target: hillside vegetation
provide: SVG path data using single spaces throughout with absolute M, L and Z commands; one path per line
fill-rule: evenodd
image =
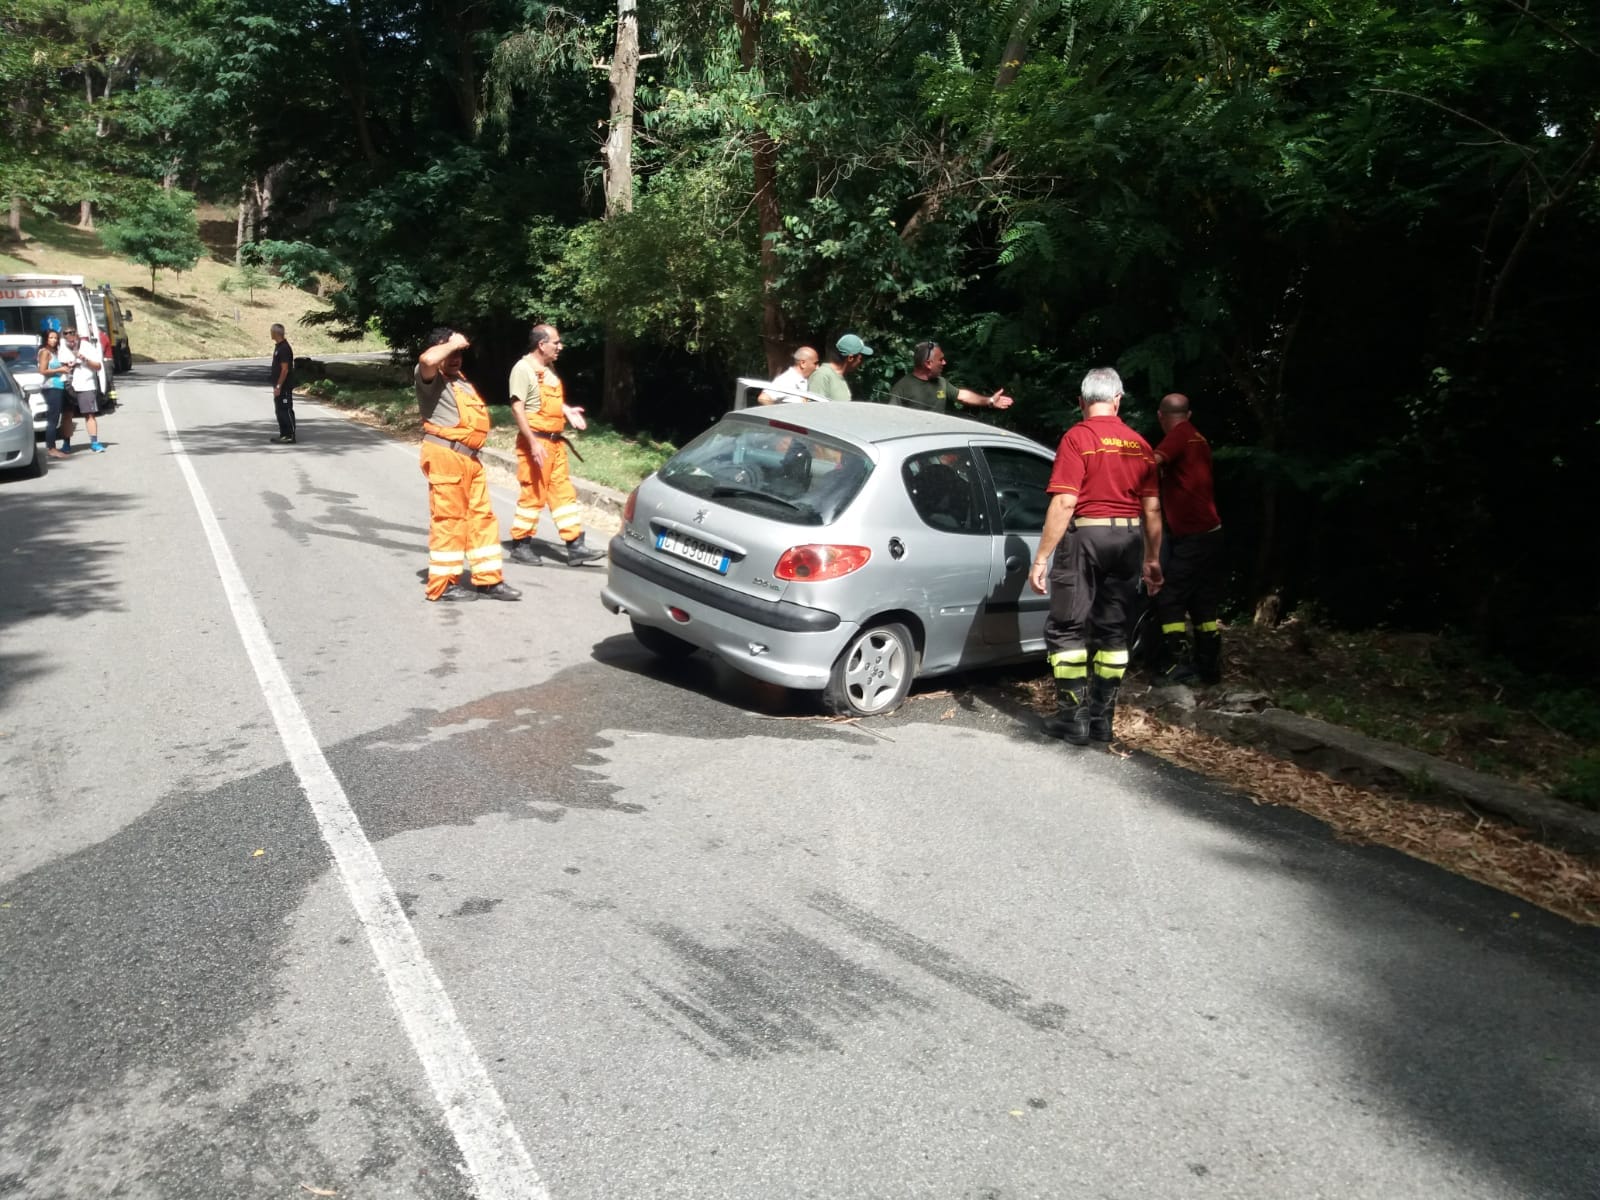
M 161 271 L 155 294 L 151 293 L 149 268 L 111 256 L 96 234 L 37 214 L 23 224 L 27 242 L 0 248 L 0 272 L 82 275 L 90 287 L 109 282 L 134 316 L 127 332 L 135 361 L 164 361 L 265 356 L 272 350 L 268 329 L 275 322 L 283 323 L 298 354 L 381 350 L 387 347 L 380 338 L 369 336 L 353 342 L 336 340 L 326 329 L 303 324 L 305 317 L 329 310 L 328 302 L 309 292 L 272 283 L 252 294 L 223 287 L 235 274 L 232 261 L 233 219 L 224 209 L 201 208 L 201 229 L 209 251 L 193 270 L 180 275 Z

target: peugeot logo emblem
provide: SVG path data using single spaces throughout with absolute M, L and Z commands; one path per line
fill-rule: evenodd
M 697 511 L 693 519 L 694 523 L 698 525 L 703 524 L 704 520 L 707 516 L 708 510 L 700 507 Z

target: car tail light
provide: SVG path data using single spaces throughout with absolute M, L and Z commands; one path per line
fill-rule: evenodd
M 789 548 L 780 558 L 774 570 L 775 575 L 779 580 L 816 582 L 837 578 L 850 574 L 865 565 L 872 555 L 868 547 L 844 545 L 808 544 Z
M 638 486 L 631 490 L 626 499 L 623 511 L 623 520 L 627 523 L 632 523 L 634 519 L 637 500 Z

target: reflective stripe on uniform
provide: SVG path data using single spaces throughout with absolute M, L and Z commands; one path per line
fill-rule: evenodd
M 1220 623 L 1216 620 L 1209 621 L 1201 622 L 1198 627 L 1199 630 L 1205 632 L 1218 632 Z
M 429 571 L 430 577 L 454 577 L 462 573 L 460 564 L 446 565 L 430 564 Z
M 1129 660 L 1129 653 L 1126 649 L 1108 650 L 1096 651 L 1093 664 L 1094 674 L 1105 679 L 1120 679 L 1124 676 Z
M 445 564 L 452 563 L 459 564 L 465 561 L 465 553 L 461 551 L 430 550 L 430 561 Z
M 1186 626 L 1182 620 L 1177 622 L 1164 624 L 1160 628 L 1163 634 L 1175 634 L 1185 632 Z
M 1048 657 L 1055 679 L 1081 679 L 1087 675 L 1088 665 L 1088 653 L 1086 648 L 1075 648 L 1051 653 Z
M 552 510 L 552 518 L 558 530 L 564 531 L 580 526 L 582 510 L 580 505 L 574 504 L 568 504 Z

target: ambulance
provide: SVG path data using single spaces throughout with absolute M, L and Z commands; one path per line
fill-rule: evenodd
M 101 346 L 100 329 L 90 297 L 81 275 L 0 274 L 0 333 L 43 333 L 42 323 L 48 318 L 56 318 L 61 330 L 76 329 L 94 347 Z M 114 403 L 112 362 L 104 360 L 98 374 L 101 390 L 109 405 Z

